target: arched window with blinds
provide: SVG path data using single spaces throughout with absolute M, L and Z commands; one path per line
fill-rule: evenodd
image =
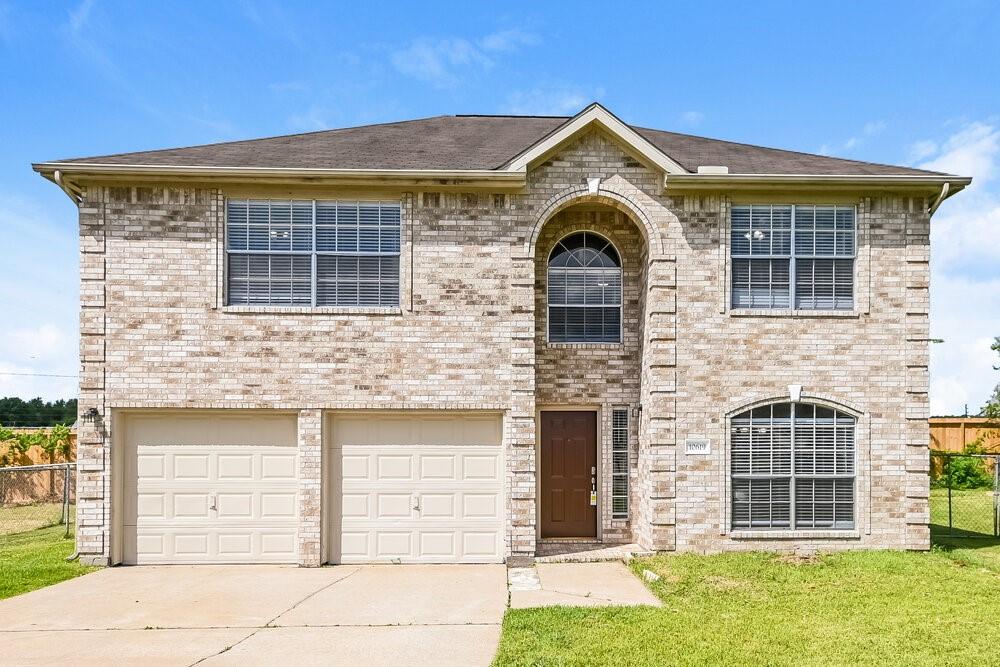
M 816 404 L 782 402 L 755 407 L 730 418 L 732 529 L 851 529 L 855 528 L 855 417 L 845 412 Z
M 622 270 L 620 256 L 609 240 L 591 232 L 578 232 L 557 242 L 549 257 L 547 279 L 548 321 L 548 341 L 560 343 L 621 343 L 622 303 Z

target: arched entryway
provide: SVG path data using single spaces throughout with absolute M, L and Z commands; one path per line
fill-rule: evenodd
M 558 209 L 537 228 L 533 245 L 534 276 L 535 358 L 537 509 L 539 553 L 559 552 L 592 542 L 625 543 L 632 541 L 632 514 L 638 432 L 637 413 L 641 391 L 643 332 L 649 258 L 646 228 L 620 207 L 600 198 L 581 197 Z

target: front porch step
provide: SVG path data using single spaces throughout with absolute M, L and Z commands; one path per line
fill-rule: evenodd
M 543 540 L 536 543 L 536 563 L 594 562 L 618 561 L 627 562 L 636 557 L 652 555 L 654 552 L 646 550 L 634 543 L 618 544 L 610 544 L 587 540 Z

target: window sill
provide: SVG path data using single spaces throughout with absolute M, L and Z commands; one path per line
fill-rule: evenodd
M 807 317 L 830 318 L 859 318 L 862 313 L 857 310 L 813 310 L 791 309 L 744 309 L 731 309 L 728 311 L 730 316 L 735 317 Z
M 576 343 L 552 342 L 547 342 L 545 347 L 556 349 L 602 349 L 615 350 L 620 349 L 625 345 L 622 343 L 590 343 L 580 342 Z
M 799 530 L 750 530 L 743 529 L 730 531 L 728 535 L 731 539 L 742 540 L 790 540 L 813 539 L 859 539 L 861 535 L 860 530 L 811 529 Z
M 219 312 L 238 314 L 284 314 L 307 315 L 356 315 L 360 314 L 383 315 L 401 315 L 403 310 L 399 307 L 335 307 L 325 306 L 319 307 L 297 306 L 238 305 L 229 305 L 218 308 Z

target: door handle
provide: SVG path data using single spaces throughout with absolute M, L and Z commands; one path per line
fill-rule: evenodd
M 209 509 L 212 511 L 218 511 L 217 504 L 217 495 L 214 493 L 210 495 L 210 504 Z
M 421 508 L 420 507 L 420 497 L 418 494 L 414 494 L 413 497 L 413 503 L 412 509 L 419 512 Z

